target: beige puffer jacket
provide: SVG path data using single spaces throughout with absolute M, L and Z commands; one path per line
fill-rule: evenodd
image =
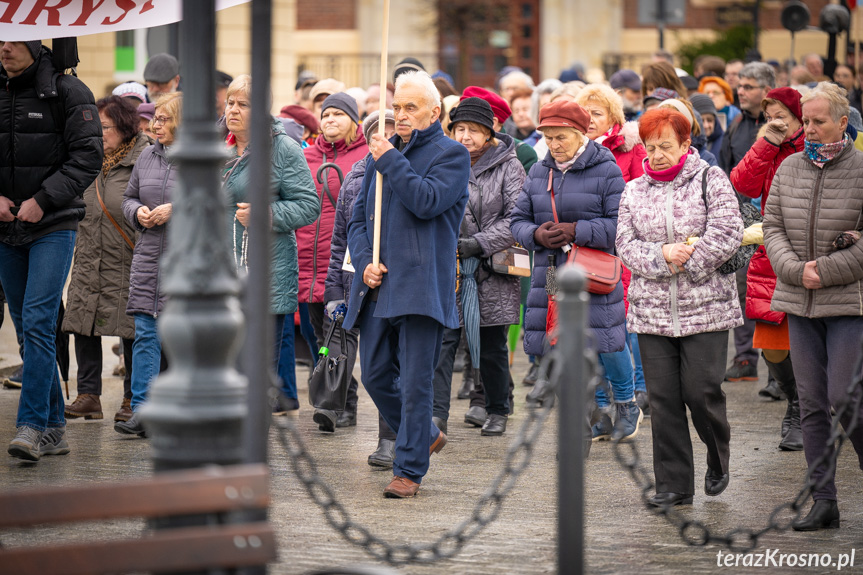
M 781 164 L 773 180 L 766 206 L 763 228 L 766 249 L 778 279 L 770 309 L 804 317 L 863 316 L 863 242 L 858 242 L 847 249 L 837 250 L 831 244 L 841 232 L 859 228 L 863 220 L 863 153 L 849 145 L 822 169 L 813 164 L 804 153 L 793 154 Z M 805 262 L 816 260 L 823 288 L 810 290 L 803 287 L 802 278 Z

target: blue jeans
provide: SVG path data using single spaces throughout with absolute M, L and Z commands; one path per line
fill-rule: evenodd
M 65 426 L 64 404 L 56 361 L 56 327 L 58 311 L 65 282 L 70 268 L 75 241 L 76 231 L 61 230 L 49 233 L 27 244 L 12 246 L 0 242 L 0 282 L 3 286 L 12 319 L 19 337 L 23 342 L 22 357 L 24 361 L 22 386 L 16 426 L 26 426 L 42 431 L 49 427 Z
M 276 373 L 280 381 L 279 388 L 286 397 L 296 399 L 297 395 L 295 366 L 294 329 L 293 314 L 274 314 L 275 328 L 274 351 L 273 361 Z
M 627 341 L 631 353 L 634 369 L 634 387 L 635 391 L 647 392 L 643 370 L 637 333 L 627 333 Z
M 609 407 L 611 400 L 608 395 L 606 382 L 610 385 L 615 403 L 626 403 L 632 401 L 634 397 L 634 386 L 633 367 L 628 345 L 625 345 L 623 350 L 616 352 L 599 354 L 599 361 L 604 371 L 604 380 L 597 388 L 595 395 L 596 402 L 598 407 Z
M 311 322 L 309 312 L 309 307 L 307 303 L 300 303 L 298 309 L 300 320 L 300 330 L 309 347 L 311 356 L 313 362 L 317 362 L 319 349 L 317 343 L 317 338 L 314 331 L 314 328 Z
M 156 318 L 148 314 L 137 312 L 134 316 L 135 322 L 135 338 L 133 347 L 131 389 L 132 393 L 131 408 L 134 413 L 146 401 L 150 385 L 160 372 L 161 354 L 161 342 L 158 334 Z

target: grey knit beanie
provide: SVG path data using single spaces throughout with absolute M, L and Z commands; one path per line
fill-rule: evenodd
M 321 110 L 321 114 L 330 107 L 336 108 L 342 111 L 351 118 L 354 123 L 358 124 L 360 123 L 356 100 L 351 96 L 343 92 L 340 92 L 330 95 L 325 99 Z

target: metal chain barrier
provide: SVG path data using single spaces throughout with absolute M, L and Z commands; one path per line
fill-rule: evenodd
M 393 565 L 417 563 L 431 563 L 454 556 L 484 528 L 498 517 L 503 501 L 512 491 L 519 477 L 530 464 L 536 444 L 553 405 L 553 401 L 543 401 L 543 408 L 530 407 L 526 409 L 527 417 L 506 452 L 503 467 L 484 495 L 479 498 L 470 517 L 432 542 L 421 544 L 396 544 L 390 543 L 373 534 L 368 528 L 352 520 L 350 515 L 318 472 L 317 464 L 307 449 L 299 431 L 292 421 L 286 418 L 274 423 L 280 443 L 288 455 L 294 472 L 314 502 L 321 508 L 328 523 L 349 542 L 361 548 L 375 558 Z M 557 352 L 553 351 L 544 355 L 539 368 L 539 380 L 546 378 L 549 382 L 545 397 L 552 397 L 560 381 L 563 362 L 557 360 Z M 283 401 L 279 390 L 271 389 L 271 402 Z
M 632 479 L 640 489 L 642 501 L 651 513 L 662 516 L 679 531 L 681 538 L 690 546 L 704 546 L 710 544 L 723 545 L 735 552 L 744 553 L 754 550 L 758 545 L 760 537 L 772 531 L 781 532 L 787 531 L 801 516 L 803 509 L 813 490 L 821 487 L 834 475 L 838 456 L 850 433 L 860 424 L 858 417 L 863 396 L 863 369 L 863 355 L 861 355 L 854 377 L 848 387 L 846 394 L 848 399 L 837 408 L 832 423 L 830 437 L 825 450 L 808 469 L 814 469 L 826 462 L 828 467 L 823 480 L 817 483 L 807 471 L 805 484 L 793 500 L 782 503 L 774 508 L 765 527 L 757 530 L 740 526 L 724 534 L 715 534 L 701 521 L 686 518 L 671 505 L 656 507 L 649 504 L 648 500 L 655 487 L 651 472 L 642 463 L 640 455 L 634 442 L 625 443 L 615 442 L 613 448 L 616 459 L 629 473 Z M 853 414 L 847 430 L 843 431 L 840 420 L 850 408 Z M 836 446 L 831 455 L 830 446 Z

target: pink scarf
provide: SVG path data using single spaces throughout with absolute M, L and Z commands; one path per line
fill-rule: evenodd
M 676 165 L 664 170 L 657 171 L 650 168 L 649 161 L 645 158 L 644 165 L 645 173 L 655 180 L 663 182 L 668 182 L 673 181 L 675 177 L 679 174 L 691 152 L 692 151 L 687 151 L 687 153 L 681 156 L 680 161 Z

